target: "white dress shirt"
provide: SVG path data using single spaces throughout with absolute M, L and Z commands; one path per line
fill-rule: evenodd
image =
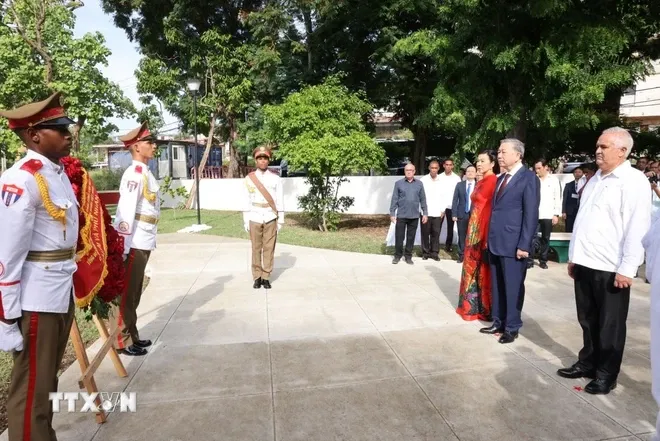
M 587 177 L 583 175 L 576 183 L 576 193 L 580 191 L 581 188 L 585 185 L 587 181 Z
M 509 175 L 507 186 L 511 180 L 516 173 L 523 167 L 522 163 L 518 163 L 508 172 L 503 172 L 498 175 L 498 178 L 503 175 Z M 500 182 L 497 187 L 496 191 L 496 195 L 506 178 L 507 179 L 505 176 Z
M 123 174 L 120 186 L 120 197 L 115 218 L 115 228 L 124 238 L 124 254 L 128 254 L 132 248 L 149 251 L 156 248 L 157 224 L 135 219 L 139 215 L 146 216 L 158 220 L 160 213 L 160 190 L 158 182 L 153 175 L 146 164 L 138 161 L 133 161 Z M 155 199 L 151 201 L 143 195 L 146 194 Z
M 444 213 L 446 208 L 443 204 L 443 198 L 442 194 L 444 190 L 443 187 L 443 182 L 438 174 L 435 179 L 431 178 L 430 174 L 427 174 L 420 179 L 423 185 L 426 198 L 427 208 L 429 217 L 441 217 Z
M 26 157 L 17 162 L 0 177 L 1 202 L 0 207 L 0 289 L 0 300 L 5 319 L 14 319 L 20 317 L 23 311 L 59 313 L 66 313 L 72 300 L 73 273 L 78 269 L 74 258 L 57 262 L 43 262 L 25 261 L 29 251 L 56 251 L 76 248 L 78 240 L 79 219 L 77 202 L 71 183 L 61 167 L 38 153 L 28 150 Z M 58 208 L 66 210 L 66 225 L 55 219 L 45 209 L 34 174 L 20 168 L 30 160 L 40 161 L 42 167 L 37 170 L 47 183 L 49 196 L 53 204 Z
M 466 213 L 469 213 L 471 209 L 471 197 L 474 192 L 476 185 L 476 180 L 467 180 L 467 178 L 465 182 L 466 188 Z M 456 213 L 452 213 L 456 218 Z
M 627 277 L 634 278 L 639 266 L 643 263 L 644 255 L 642 240 L 649 228 L 651 216 L 651 190 L 647 179 L 642 172 L 633 168 L 628 160 L 604 177 L 600 170 L 590 179 L 583 190 L 569 248 L 569 261 L 592 269 L 616 273 Z
M 561 216 L 561 187 L 558 179 L 553 175 L 549 174 L 543 179 L 539 178 L 540 182 L 540 194 L 539 219 L 551 219 L 555 216 Z
M 452 173 L 448 176 L 445 172 L 438 175 L 439 185 L 437 196 L 439 198 L 438 202 L 443 212 L 446 209 L 451 209 L 452 207 L 454 191 L 458 183 L 462 182 L 462 179 L 456 174 Z M 432 202 L 427 193 L 427 205 Z
M 264 171 L 257 169 L 254 173 L 258 179 L 266 189 L 274 201 L 278 212 L 277 216 L 269 206 L 266 199 L 257 188 L 250 177 L 246 176 L 244 181 L 246 190 L 245 203 L 243 213 L 244 223 L 248 223 L 251 221 L 257 223 L 266 223 L 278 218 L 278 224 L 284 224 L 283 191 L 281 178 L 268 170 Z

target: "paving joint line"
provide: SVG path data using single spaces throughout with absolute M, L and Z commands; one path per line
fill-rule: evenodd
M 456 440 L 461 441 L 453 427 L 431 399 L 427 393 L 422 387 L 398 354 L 391 345 L 389 341 L 385 338 L 380 330 L 366 312 L 360 303 L 355 297 L 352 291 L 345 286 L 360 308 L 365 315 L 372 324 L 380 336 L 405 370 L 410 378 L 411 378 L 422 393 L 452 433 L 456 439 Z

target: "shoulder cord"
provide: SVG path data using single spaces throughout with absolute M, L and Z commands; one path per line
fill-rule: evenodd
M 143 197 L 151 203 L 154 204 L 156 200 L 157 194 L 148 190 L 148 184 L 149 184 L 147 175 L 143 173 Z
M 50 216 L 56 220 L 60 222 L 66 227 L 66 214 L 67 210 L 56 206 L 52 201 L 49 195 L 48 185 L 46 181 L 40 173 L 36 172 L 35 171 L 34 175 L 43 203 L 44 207 Z

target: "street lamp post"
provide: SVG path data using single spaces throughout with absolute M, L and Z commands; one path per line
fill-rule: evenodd
M 198 161 L 198 146 L 197 123 L 197 93 L 200 87 L 201 82 L 197 79 L 189 79 L 187 82 L 188 89 L 193 93 L 193 106 L 194 128 L 195 156 L 195 164 L 196 200 L 198 225 L 201 225 L 200 198 L 200 165 Z

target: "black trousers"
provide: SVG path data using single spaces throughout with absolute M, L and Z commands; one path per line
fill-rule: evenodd
M 453 220 L 452 209 L 445 209 L 445 216 L 440 221 L 440 226 L 439 228 L 441 231 L 443 222 L 446 218 L 447 222 L 447 233 L 446 237 L 445 248 L 448 252 L 452 247 L 453 241 L 453 236 L 454 222 Z
M 534 238 L 534 243 L 538 244 L 539 254 L 539 263 L 547 263 L 548 259 L 549 247 L 549 243 L 550 237 L 552 230 L 552 219 L 539 219 L 537 228 L 537 232 L 541 232 L 541 236 L 542 237 L 538 238 L 538 233 Z M 528 266 L 532 267 L 533 263 L 533 251 L 528 258 Z
M 609 380 L 615 380 L 619 374 L 623 355 L 626 337 L 626 322 L 629 308 L 630 296 L 630 288 L 623 289 L 614 287 L 615 273 L 597 270 L 577 265 L 574 270 L 574 282 L 577 314 L 578 320 L 583 331 L 583 347 L 579 354 L 579 364 L 584 368 L 589 370 L 594 369 L 598 378 Z
M 439 251 L 439 240 L 442 221 L 442 217 L 429 217 L 426 224 L 421 223 L 421 241 L 422 253 L 424 257 L 438 257 Z
M 412 257 L 412 253 L 417 227 L 419 222 L 419 218 L 396 218 L 395 235 L 395 257 L 401 258 L 404 254 L 403 243 L 405 235 L 406 240 L 405 253 L 405 257 Z
M 458 241 L 458 254 L 459 259 L 464 259 L 464 252 L 467 233 L 469 221 L 469 214 L 466 213 L 465 217 L 457 219 Z
M 567 214 L 565 221 L 565 231 L 571 233 L 573 230 L 576 217 L 576 215 L 573 215 Z

